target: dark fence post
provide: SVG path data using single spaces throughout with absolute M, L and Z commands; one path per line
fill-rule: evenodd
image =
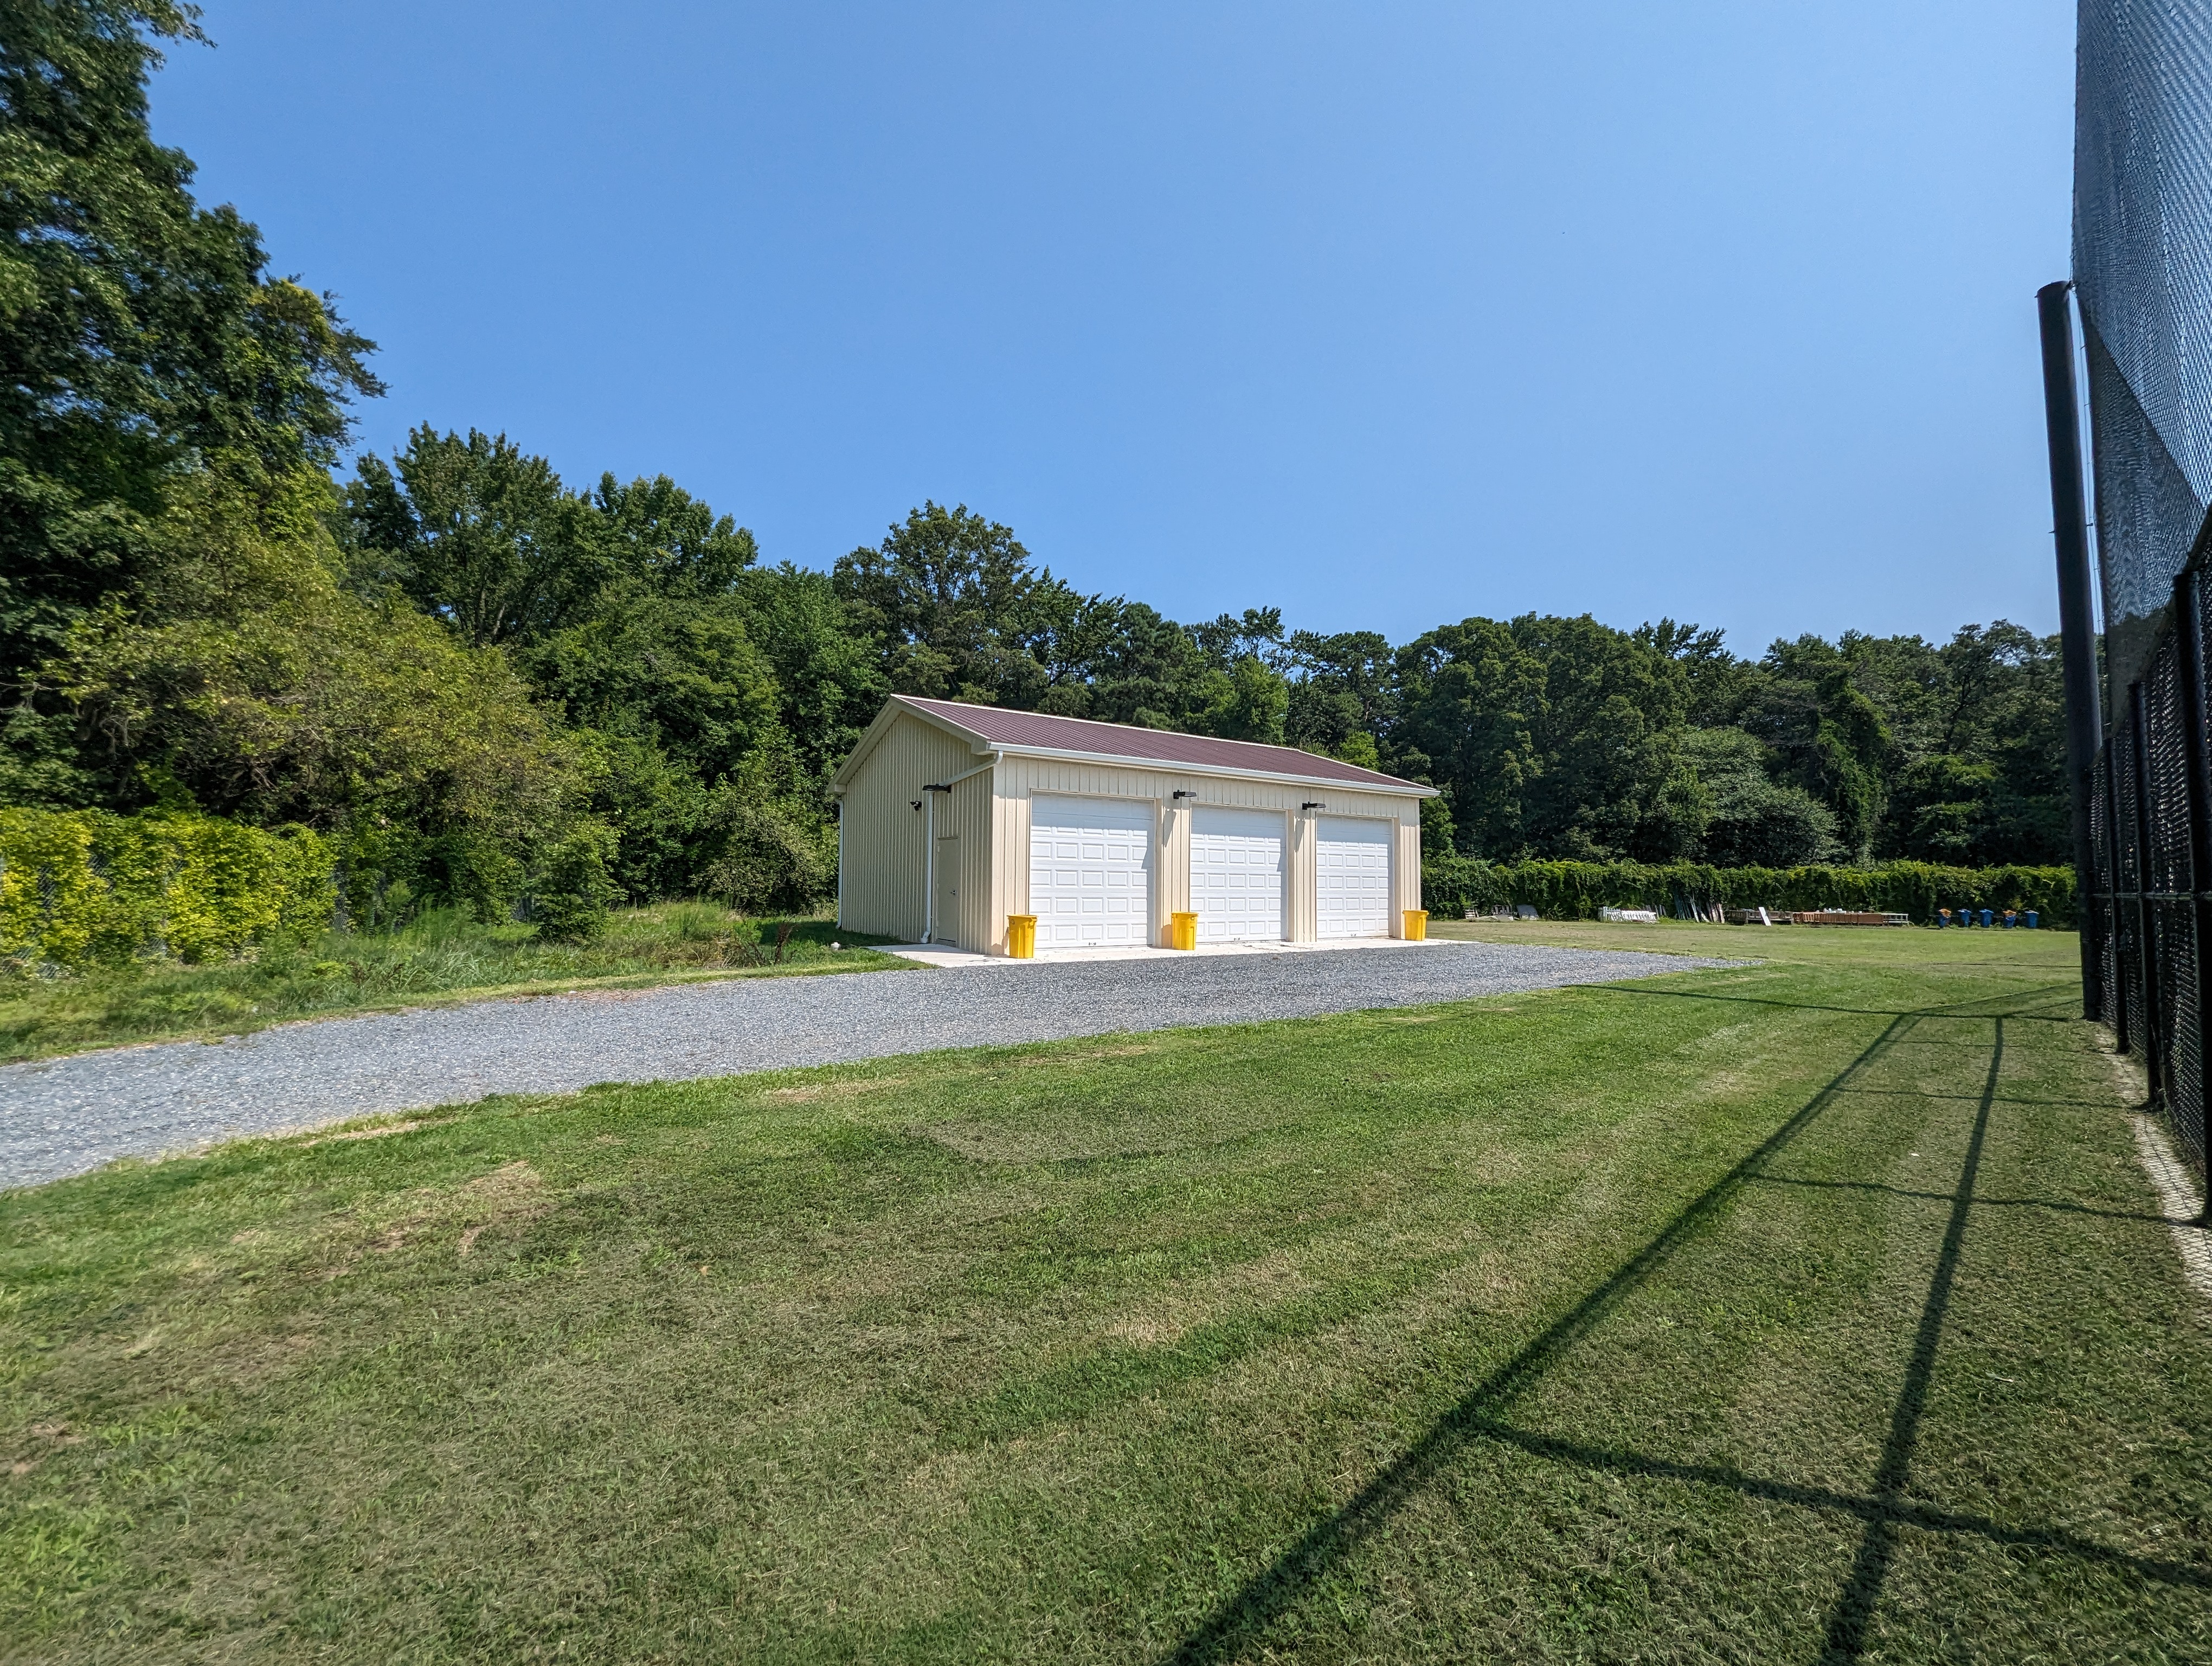
M 2167 1050 L 2160 1020 L 2159 976 L 2151 892 L 2154 866 L 2148 795 L 2149 751 L 2142 685 L 2138 680 L 2129 684 L 2128 741 L 2130 748 L 2136 914 L 2141 1010 L 2138 1017 L 2152 1107 L 2163 1108 L 2166 1102 Z
M 2118 937 L 2122 875 L 2118 751 L 2124 737 L 2116 733 L 2104 750 L 2100 764 L 2103 771 L 2106 860 L 2102 876 L 2106 884 L 2098 897 L 2100 939 L 2112 944 L 2112 984 L 2104 1018 L 2112 1029 L 2116 1050 L 2124 1055 L 2132 1049 L 2134 1028 Z
M 2206 730 L 2206 670 L 2203 609 L 2203 570 L 2191 565 L 2175 577 L 2173 594 L 2173 624 L 2179 634 L 2179 708 L 2186 768 L 2191 904 L 2186 915 L 2191 923 L 2195 997 L 2194 1025 L 2200 1098 L 2209 1095 L 2205 1073 L 2212 1070 L 2212 752 Z M 2212 1104 L 2191 1107 L 2200 1134 L 2200 1196 L 2205 1203 L 2201 1219 L 2212 1219 Z

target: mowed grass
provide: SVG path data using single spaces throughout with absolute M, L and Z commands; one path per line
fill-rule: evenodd
M 602 937 L 584 945 L 544 941 L 527 923 L 481 924 L 457 909 L 432 910 L 395 932 L 360 934 L 331 932 L 313 941 L 268 949 L 248 959 L 205 965 L 156 963 L 52 978 L 0 976 L 0 1062 L 139 1041 L 243 1033 L 284 1021 L 588 988 L 621 988 L 719 978 L 903 968 L 910 964 L 867 947 L 888 939 L 845 932 L 828 920 L 778 920 L 742 916 L 716 903 L 681 902 L 614 911 Z M 776 937 L 787 922 L 791 929 L 779 956 Z
M 380 1136 L 265 1141 L 0 1196 L 0 1651 L 34 1661 L 2198 1661 L 2212 1657 L 2212 1339 L 2134 1156 L 2126 1079 L 2076 1012 L 2071 936 L 1798 933 L 1790 961 L 1426 1009 L 945 1055 L 726 1081 L 493 1102 Z

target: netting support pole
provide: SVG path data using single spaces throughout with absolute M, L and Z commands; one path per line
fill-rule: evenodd
M 2075 860 L 2084 1013 L 2090 1019 L 2106 1018 L 2097 911 L 2095 857 L 2092 832 L 2091 778 L 2102 733 L 2080 431 L 2080 408 L 2075 378 L 2075 342 L 2068 282 L 2045 284 L 2038 293 L 2057 576 L 2066 729 L 2066 753 Z

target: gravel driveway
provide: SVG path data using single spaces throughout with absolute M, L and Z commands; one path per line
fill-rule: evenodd
M 569 1091 L 597 1083 L 695 1079 L 940 1049 L 1200 1024 L 1214 1025 L 1423 1004 L 1562 984 L 1611 981 L 1735 963 L 1720 960 L 1512 945 L 1431 942 L 1427 946 L 740 980 L 635 992 L 539 998 L 290 1025 L 226 1041 L 146 1045 L 0 1067 L 0 1186 L 26 1185 L 85 1171 L 119 1157 L 159 1155 L 222 1139 L 292 1130 L 365 1115 L 471 1101 L 492 1093 Z

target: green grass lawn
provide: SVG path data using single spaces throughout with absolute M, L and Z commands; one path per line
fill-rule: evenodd
M 1767 964 L 1426 1009 L 934 1056 L 725 1081 L 495 1101 L 381 1136 L 255 1142 L 0 1197 L 0 1657 L 37 1661 L 2201 1661 L 2212 1657 L 2212 1340 L 2133 1154 L 2129 1083 L 2077 1012 L 2072 936 L 1774 931 Z
M 526 923 L 482 925 L 453 910 L 433 911 L 397 932 L 373 934 L 330 933 L 314 942 L 266 951 L 252 959 L 198 967 L 164 963 L 52 979 L 0 977 L 0 1062 L 137 1041 L 240 1033 L 293 1019 L 588 988 L 617 988 L 725 977 L 903 968 L 908 963 L 866 947 L 889 939 L 842 931 L 830 920 L 794 920 L 779 958 L 775 937 L 783 921 L 740 916 L 717 904 L 693 902 L 615 911 L 604 937 L 587 944 L 544 943 Z

